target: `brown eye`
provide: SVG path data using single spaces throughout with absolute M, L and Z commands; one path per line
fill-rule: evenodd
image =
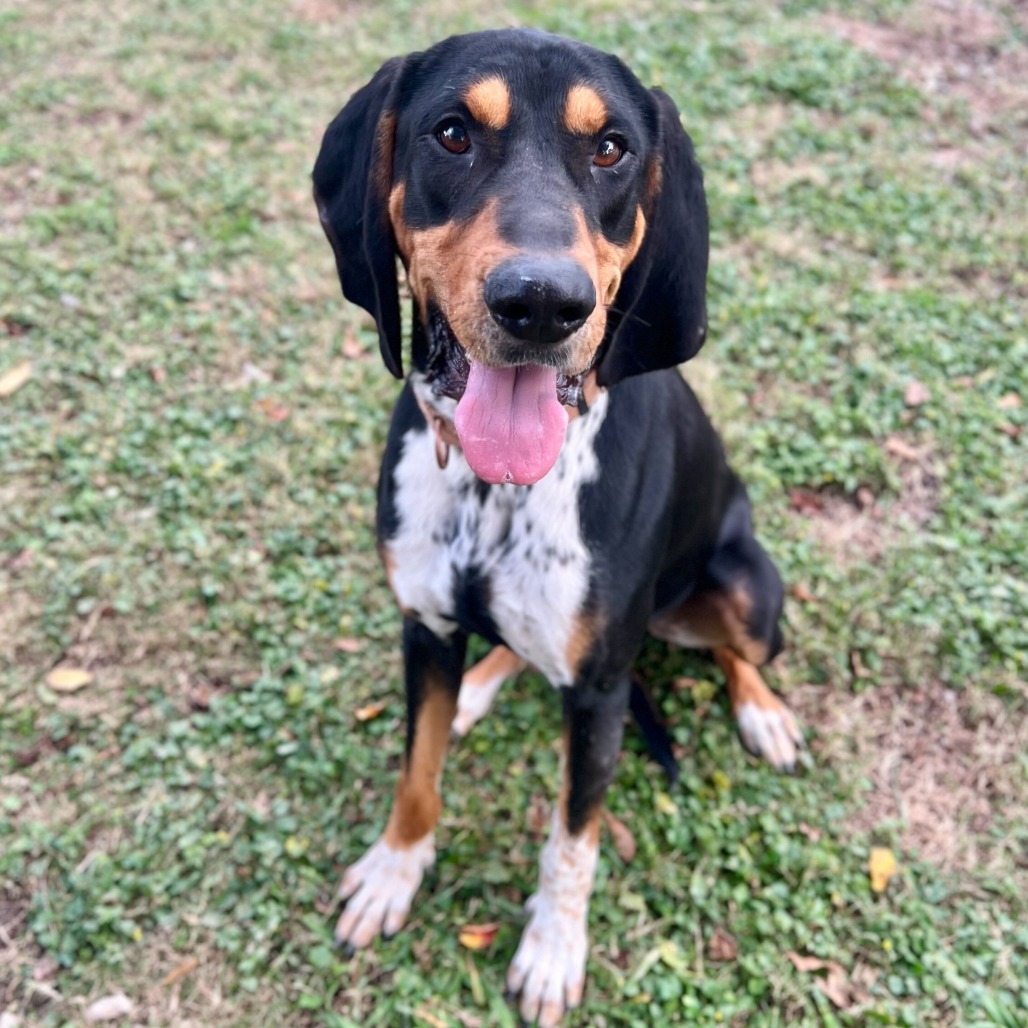
M 464 154 L 470 147 L 471 143 L 470 136 L 466 128 L 459 120 L 454 119 L 444 123 L 436 133 L 437 138 L 443 147 L 449 152 L 455 154 Z
M 625 152 L 622 143 L 614 137 L 607 136 L 600 142 L 593 159 L 595 165 L 606 168 L 614 166 L 621 160 Z

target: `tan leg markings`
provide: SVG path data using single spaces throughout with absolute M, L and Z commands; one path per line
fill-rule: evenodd
M 759 665 L 766 659 L 767 651 L 763 643 L 750 637 L 746 624 L 752 604 L 747 594 L 741 589 L 724 592 L 707 592 L 686 601 L 679 607 L 652 621 L 649 627 L 652 634 L 668 642 L 690 648 L 705 648 L 730 647 L 752 664 Z
M 714 657 L 725 674 L 732 708 L 737 721 L 740 737 L 749 751 L 768 760 L 776 769 L 790 771 L 794 768 L 798 751 L 802 744 L 802 736 L 795 718 L 789 709 L 766 685 L 758 669 L 727 647 L 714 649 Z
M 526 667 L 526 663 L 505 646 L 497 646 L 465 673 L 462 679 L 456 714 L 451 730 L 456 737 L 463 737 L 488 712 L 504 682 L 518 674 Z
M 565 766 L 561 797 L 553 814 L 550 836 L 541 853 L 538 889 L 525 904 L 530 917 L 507 975 L 507 988 L 513 994 L 520 994 L 519 1012 L 525 1021 L 547 1028 L 558 1024 L 566 1010 L 579 1006 L 583 994 L 588 943 L 587 932 L 588 903 L 593 884 L 597 859 L 600 824 L 600 806 L 577 837 L 570 834 L 566 822 L 568 783 Z
M 347 900 L 347 905 L 338 921 L 335 934 L 337 940 L 354 948 L 366 946 L 380 933 L 390 936 L 402 927 L 424 872 L 435 861 L 434 830 L 441 808 L 439 785 L 455 704 L 452 694 L 444 685 L 428 682 L 426 694 L 418 713 L 410 759 L 405 762 L 397 785 L 391 816 L 382 837 L 344 874 L 339 891 L 340 898 Z

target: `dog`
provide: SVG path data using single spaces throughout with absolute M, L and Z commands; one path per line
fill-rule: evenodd
M 445 750 L 451 734 L 463 734 L 485 713 L 502 682 L 531 663 L 558 689 L 564 702 L 563 780 L 526 925 L 506 980 L 525 1020 L 552 1026 L 582 1000 L 587 952 L 587 921 L 604 795 L 613 777 L 632 690 L 632 666 L 648 633 L 683 647 L 710 649 L 723 672 L 743 743 L 780 769 L 792 769 L 802 739 L 795 720 L 757 671 L 781 649 L 782 582 L 755 536 L 746 490 L 727 465 L 720 440 L 676 366 L 693 356 L 705 341 L 708 226 L 702 173 L 673 101 L 659 89 L 646 89 L 619 59 L 580 43 L 532 30 L 500 30 L 452 37 L 424 51 L 388 61 L 327 127 L 313 173 L 314 197 L 346 297 L 374 316 L 385 366 L 403 377 L 398 256 L 412 295 L 411 369 L 392 416 L 378 487 L 377 542 L 391 589 L 400 607 L 408 715 L 404 758 L 387 827 L 378 841 L 343 876 L 336 939 L 351 950 L 400 930 L 425 870 L 432 864 Z M 474 632 L 496 647 L 464 674 L 467 639 Z

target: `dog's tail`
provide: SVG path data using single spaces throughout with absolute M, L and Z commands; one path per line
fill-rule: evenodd
M 679 780 L 680 770 L 672 749 L 672 740 L 665 721 L 651 700 L 641 679 L 633 674 L 630 697 L 630 709 L 633 717 L 641 732 L 651 755 L 664 771 L 670 784 L 675 784 Z

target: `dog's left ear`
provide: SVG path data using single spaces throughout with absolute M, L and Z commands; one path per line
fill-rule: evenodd
M 695 158 L 692 143 L 684 129 L 673 101 L 660 88 L 649 91 L 657 110 L 660 142 L 656 167 L 651 169 L 651 180 L 658 184 L 645 210 L 647 229 L 641 250 L 627 269 L 609 315 L 608 341 L 597 367 L 597 379 L 600 385 L 611 385 L 625 377 L 674 366 L 692 357 L 701 347 L 706 335 L 706 278 L 709 246 L 707 212 L 702 172 Z
M 313 172 L 314 198 L 324 230 L 333 249 L 342 290 L 347 299 L 368 311 L 376 320 L 383 360 L 393 376 L 402 377 L 401 326 L 394 238 L 388 214 L 388 196 L 392 181 L 392 167 L 395 126 L 393 101 L 406 59 L 396 57 L 383 65 L 370 82 L 356 93 L 327 128 Z

